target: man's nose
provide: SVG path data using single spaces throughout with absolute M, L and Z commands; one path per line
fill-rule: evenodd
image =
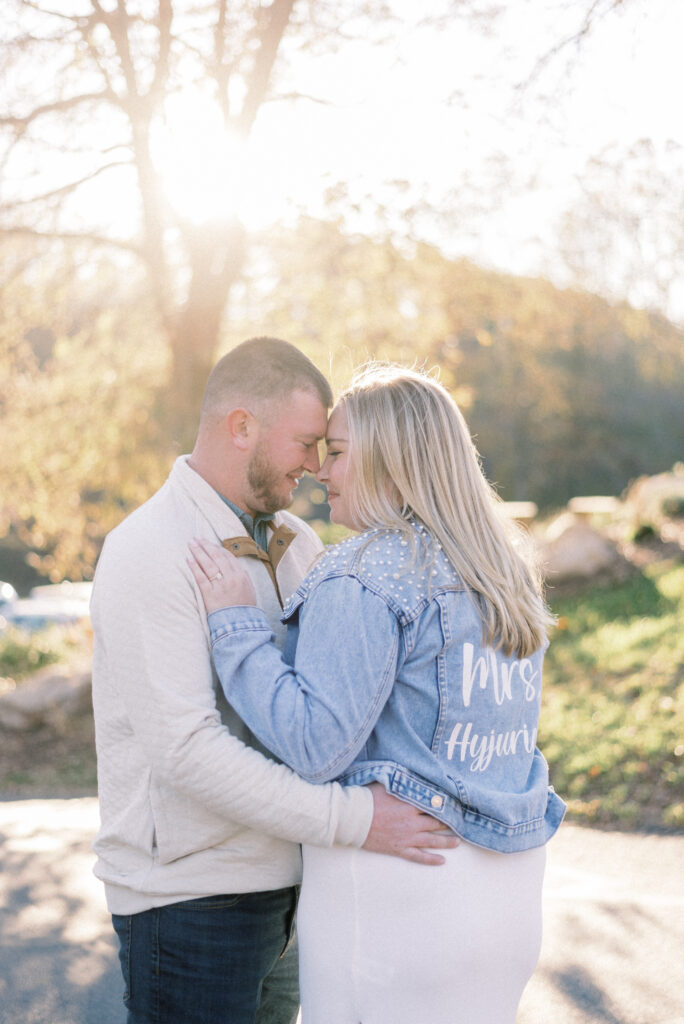
M 321 465 L 317 448 L 315 445 L 311 450 L 303 464 L 303 466 L 306 470 L 315 475 L 319 472 Z

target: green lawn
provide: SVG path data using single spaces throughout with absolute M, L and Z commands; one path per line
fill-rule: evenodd
M 549 762 L 552 784 L 569 805 L 569 818 L 589 824 L 676 828 L 684 827 L 684 564 L 656 563 L 627 582 L 550 602 L 560 620 L 548 653 L 545 668 L 545 687 L 539 743 Z

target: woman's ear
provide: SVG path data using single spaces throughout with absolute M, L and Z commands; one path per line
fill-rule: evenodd
M 229 436 L 234 446 L 241 450 L 246 450 L 253 446 L 257 431 L 257 422 L 254 416 L 245 407 L 239 407 L 230 411 L 225 418 L 225 422 Z

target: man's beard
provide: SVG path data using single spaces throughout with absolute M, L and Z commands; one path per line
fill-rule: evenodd
M 258 503 L 257 511 L 272 514 L 285 507 L 290 503 L 291 495 L 290 491 L 278 493 L 276 489 L 281 482 L 281 477 L 272 464 L 264 448 L 257 446 L 247 469 L 247 480 L 253 496 L 253 501 Z

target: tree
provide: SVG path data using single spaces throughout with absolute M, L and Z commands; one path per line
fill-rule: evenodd
M 578 290 L 559 290 L 543 279 L 517 277 L 485 270 L 465 260 L 450 260 L 436 247 L 344 233 L 338 222 L 324 223 L 305 219 L 295 231 L 270 233 L 255 276 L 234 319 L 238 337 L 256 307 L 270 330 L 303 339 L 310 355 L 328 370 L 338 387 L 348 382 L 350 368 L 371 357 L 440 367 L 441 377 L 465 410 L 488 474 L 506 500 L 534 500 L 543 508 L 560 506 L 577 494 L 619 494 L 634 477 L 668 469 L 679 459 L 684 441 L 682 331 L 661 317 Z M 328 368 L 324 362 L 328 352 L 334 355 Z
M 58 5 L 17 0 L 5 67 L 16 75 L 9 113 L 0 122 L 9 140 L 5 154 L 5 169 L 18 169 L 40 149 L 60 153 L 60 182 L 36 172 L 30 190 L 17 189 L 4 208 L 4 229 L 41 238 L 65 237 L 109 245 L 137 257 L 145 266 L 161 325 L 172 352 L 172 401 L 178 431 L 183 431 L 205 383 L 229 289 L 240 271 L 244 256 L 244 231 L 236 218 L 199 226 L 182 220 L 165 200 L 154 152 L 154 131 L 172 94 L 190 85 L 218 105 L 226 128 L 232 132 L 237 146 L 248 137 L 259 108 L 267 95 L 278 49 L 293 14 L 295 0 L 273 0 L 272 4 L 185 3 L 178 0 L 118 0 Z M 95 179 L 127 169 L 134 172 L 140 207 L 139 227 L 133 237 L 122 237 L 87 223 L 81 230 L 73 224 L 71 203 Z M 40 81 L 39 89 L 26 90 L 27 78 L 31 73 Z M 47 88 L 40 66 L 52 72 Z M 241 84 L 241 98 L 236 100 L 235 82 Z
M 655 309 L 682 308 L 681 283 L 684 277 L 684 148 L 674 141 L 657 148 L 650 140 L 644 139 L 626 150 L 614 147 L 590 160 L 578 184 L 579 188 L 577 203 L 563 218 L 560 235 L 560 252 L 570 279 L 574 286 L 585 288 L 591 283 L 592 288 L 614 298 L 625 295 L 633 304 Z
M 514 385 L 514 360 L 530 355 L 505 333 L 505 299 L 498 300 L 496 318 L 480 307 L 469 317 L 444 298 L 462 286 L 461 278 L 438 251 L 415 242 L 431 217 L 444 221 L 442 207 L 407 194 L 394 210 L 379 208 L 375 234 L 352 248 L 311 220 L 295 241 L 274 232 L 256 244 L 252 261 L 237 199 L 232 210 L 196 218 L 183 213 L 164 190 L 165 133 L 182 146 L 188 119 L 202 112 L 226 142 L 224 192 L 231 192 L 243 152 L 264 102 L 301 100 L 296 69 L 315 56 L 362 36 L 388 46 L 399 18 L 445 30 L 464 17 L 486 26 L 509 5 L 483 0 L 438 0 L 428 7 L 360 0 L 96 0 L 5 0 L 0 55 L 5 97 L 0 119 L 0 236 L 4 271 L 0 320 L 0 418 L 5 435 L 14 439 L 0 454 L 4 488 L 0 505 L 0 534 L 10 528 L 34 551 L 33 560 L 49 573 L 89 574 L 103 533 L 155 487 L 174 452 L 190 444 L 202 389 L 211 364 L 220 350 L 257 329 L 302 339 L 324 370 L 335 348 L 338 382 L 348 376 L 350 364 L 369 355 L 439 359 L 462 400 L 486 407 L 488 379 L 461 345 L 462 338 L 494 339 L 491 349 Z M 621 0 L 552 0 L 565 14 L 562 53 L 570 53 Z M 535 425 L 531 412 L 510 409 L 503 434 L 513 457 Z M 548 405 L 559 396 L 563 370 L 546 373 Z M 346 192 L 338 191 L 339 217 L 355 215 Z M 539 397 L 529 373 L 516 368 L 527 392 Z M 221 326 L 228 297 L 233 304 L 232 327 Z M 551 6 L 551 0 L 533 0 L 530 7 Z M 185 103 L 186 121 L 173 119 Z M 533 406 L 538 419 L 546 406 Z
M 120 288 L 117 266 L 102 264 L 86 283 L 79 279 L 66 251 L 60 254 L 60 265 L 36 270 L 31 284 L 18 276 L 4 287 L 0 315 L 0 429 L 5 442 L 0 448 L 0 537 L 11 531 L 15 541 L 29 551 L 29 565 L 53 580 L 91 578 L 103 536 L 160 485 L 169 468 L 170 454 L 156 416 L 157 381 L 165 376 L 167 355 L 162 348 L 139 346 L 139 337 L 148 333 L 152 313 L 144 299 L 133 303 L 131 293 Z M 3 266 L 22 262 L 23 247 L 6 243 L 2 248 Z M 109 308 L 102 311 L 104 294 Z
M 300 60 L 307 50 L 329 48 L 356 35 L 374 34 L 380 40 L 391 38 L 393 3 L 364 0 L 240 0 L 91 0 L 6 0 L 3 15 L 2 67 L 7 88 L 6 111 L 0 119 L 4 200 L 0 209 L 0 230 L 44 242 L 65 238 L 88 246 L 102 245 L 119 254 L 124 275 L 143 265 L 157 312 L 160 335 L 171 350 L 168 410 L 172 411 L 170 426 L 181 444 L 188 443 L 204 382 L 216 352 L 225 305 L 244 264 L 247 240 L 238 214 L 213 215 L 198 223 L 180 215 L 164 195 L 158 140 L 164 125 L 173 132 L 173 100 L 189 95 L 197 110 L 213 109 L 217 131 L 228 133 L 233 165 L 239 164 L 261 105 L 275 96 L 276 62 L 283 68 L 285 58 Z M 460 15 L 487 24 L 502 6 L 479 0 L 444 0 L 427 13 L 410 14 L 416 21 L 448 26 Z M 589 0 L 568 5 L 575 27 L 569 38 L 583 38 L 601 17 L 629 0 Z M 128 214 L 112 224 L 104 186 L 128 191 Z M 227 154 L 226 176 L 231 174 L 231 155 Z
M 155 130 L 167 115 L 169 100 L 183 90 L 194 89 L 197 97 L 215 105 L 234 144 L 234 159 L 240 160 L 240 147 L 249 136 L 259 108 L 268 95 L 278 50 L 293 15 L 296 0 L 273 0 L 272 4 L 249 3 L 120 0 L 107 4 L 100 0 L 62 5 L 16 0 L 5 56 L 5 73 L 14 75 L 9 111 L 0 121 L 5 133 L 4 171 L 16 185 L 3 205 L 3 228 L 6 233 L 19 233 L 43 240 L 57 238 L 106 245 L 144 263 L 162 329 L 172 352 L 171 401 L 176 427 L 183 435 L 196 409 L 215 351 L 221 319 L 230 289 L 242 269 L 246 234 L 236 215 L 198 224 L 183 219 L 165 199 L 154 150 Z M 76 202 L 96 180 L 126 173 L 138 196 L 140 219 L 132 237 L 121 236 L 91 215 L 89 224 Z M 46 153 L 59 158 L 48 174 L 40 168 Z M 33 170 L 26 183 L 28 164 Z

